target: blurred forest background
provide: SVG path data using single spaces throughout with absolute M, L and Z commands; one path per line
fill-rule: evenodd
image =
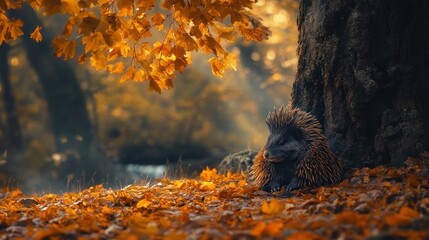
M 69 182 L 84 185 L 81 181 L 91 181 L 92 173 L 85 176 L 62 176 L 61 168 L 71 167 L 67 163 L 78 157 L 79 153 L 63 152 L 56 147 L 55 131 L 58 126 L 52 126 L 53 113 L 48 109 L 47 96 L 56 96 L 52 100 L 60 105 L 64 100 L 61 94 L 49 94 L 49 91 L 57 91 L 58 87 L 39 80 L 36 63 L 52 69 L 57 68 L 65 74 L 61 69 L 63 64 L 70 65 L 78 85 L 82 91 L 86 107 L 74 111 L 89 115 L 92 132 L 87 134 L 92 138 L 92 157 L 102 164 L 107 160 L 132 171 L 142 164 L 147 171 L 161 170 L 151 175 L 161 175 L 167 161 L 174 164 L 180 159 L 185 163 L 193 162 L 202 167 L 215 163 L 230 153 L 245 149 L 257 149 L 262 146 L 268 133 L 264 121 L 266 114 L 275 106 L 287 104 L 295 75 L 297 62 L 296 48 L 297 42 L 296 15 L 298 6 L 297 1 L 258 0 L 254 12 L 263 19 L 265 25 L 270 27 L 273 34 L 267 42 L 255 43 L 240 39 L 226 47 L 240 57 L 237 72 L 228 71 L 222 80 L 213 76 L 206 56 L 197 53 L 193 55 L 193 64 L 174 81 L 175 89 L 160 94 L 148 92 L 146 83 L 133 82 L 119 83 L 118 76 L 96 71 L 89 66 L 78 64 L 76 60 L 66 61 L 56 59 L 61 64 L 53 64 L 40 56 L 33 56 L 37 61 L 31 61 L 31 53 L 25 40 L 0 45 L 0 74 L 1 83 L 0 94 L 2 98 L 0 102 L 0 179 L 3 187 L 17 186 L 27 191 L 57 191 L 54 182 L 62 178 L 67 178 Z M 43 22 L 42 26 L 44 31 L 53 35 L 62 31 L 65 21 L 61 16 L 48 17 L 39 16 Z M 81 108 L 79 104 L 67 104 L 63 110 L 70 111 L 70 107 Z M 55 83 L 60 85 L 67 76 L 61 76 Z M 87 136 L 76 135 L 74 140 L 81 141 Z M 148 169 L 147 165 L 162 167 Z M 59 141 L 70 141 L 66 138 Z

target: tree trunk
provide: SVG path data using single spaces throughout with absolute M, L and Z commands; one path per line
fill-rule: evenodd
M 3 43 L 0 47 L 0 78 L 2 90 L 1 90 L 3 97 L 6 115 L 6 130 L 7 138 L 6 149 L 9 150 L 9 154 L 14 152 L 15 150 L 19 150 L 22 146 L 22 136 L 18 118 L 15 105 L 15 100 L 13 96 L 12 88 L 10 82 L 10 70 L 8 58 L 9 49 L 9 45 Z
M 25 36 L 21 38 L 29 61 L 33 67 L 43 88 L 48 107 L 50 118 L 50 123 L 54 134 L 57 151 L 66 155 L 69 161 L 63 166 L 67 166 L 61 174 L 67 174 L 74 171 L 82 171 L 82 168 L 89 165 L 88 160 L 88 156 L 92 140 L 92 131 L 89 117 L 87 112 L 85 98 L 74 71 L 70 65 L 60 59 L 55 58 L 50 44 L 52 40 L 47 32 L 42 29 L 43 41 L 38 43 L 28 37 L 35 28 L 43 25 L 34 11 L 29 6 L 25 6 L 15 11 L 11 11 L 11 15 L 15 18 L 23 20 L 24 24 L 23 29 Z
M 302 0 L 298 18 L 299 40 L 298 52 L 299 56 L 298 71 L 292 94 L 292 105 L 312 113 L 321 121 L 333 151 L 343 159 L 349 167 L 373 166 L 380 164 L 400 165 L 409 156 L 414 156 L 429 148 L 429 58 L 429 2 L 425 0 L 406 1 L 396 0 L 374 1 L 370 0 L 354 1 L 344 1 Z

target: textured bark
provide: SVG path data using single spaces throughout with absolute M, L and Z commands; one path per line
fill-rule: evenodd
M 7 131 L 6 129 L 7 137 L 7 142 L 5 146 L 9 153 L 19 150 L 22 146 L 22 136 L 18 118 L 16 110 L 15 100 L 13 96 L 12 87 L 10 81 L 10 68 L 8 58 L 9 49 L 9 45 L 3 43 L 0 47 L 0 79 L 2 90 L 1 90 L 3 97 L 6 115 Z
M 429 140 L 429 69 L 429 2 L 425 0 L 406 1 L 396 0 L 389 0 L 376 1 L 306 0 L 301 2 L 298 19 L 299 37 L 298 52 L 299 56 L 298 71 L 292 94 L 292 105 L 312 113 L 320 120 L 333 151 L 343 159 L 349 167 L 373 166 L 380 164 L 400 165 L 409 156 L 417 155 L 428 148 Z

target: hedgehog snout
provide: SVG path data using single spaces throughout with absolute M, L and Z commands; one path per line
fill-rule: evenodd
M 263 158 L 266 160 L 270 158 L 270 154 L 269 151 L 265 150 L 264 150 L 263 154 Z

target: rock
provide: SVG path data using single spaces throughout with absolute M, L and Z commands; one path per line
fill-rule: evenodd
M 256 156 L 258 152 L 253 150 L 244 150 L 239 152 L 231 154 L 225 157 L 220 163 L 217 168 L 218 172 L 224 174 L 222 173 L 227 173 L 229 170 L 233 173 L 241 172 L 245 172 L 249 171 L 253 163 L 253 160 L 255 156 Z

